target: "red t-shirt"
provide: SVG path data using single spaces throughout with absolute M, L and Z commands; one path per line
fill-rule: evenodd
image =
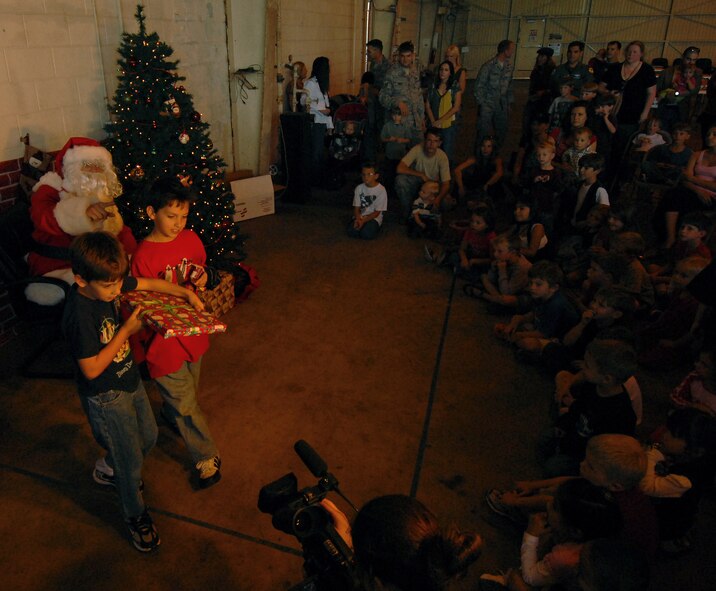
M 168 270 L 172 271 L 186 258 L 188 262 L 203 266 L 206 261 L 206 253 L 198 236 L 192 230 L 184 230 L 171 242 L 152 242 L 145 240 L 140 243 L 131 261 L 131 271 L 134 276 L 165 279 Z M 162 338 L 152 331 L 145 330 L 138 333 L 142 347 L 134 347 L 137 361 L 146 360 L 151 378 L 161 377 L 176 372 L 184 362 L 197 362 L 209 348 L 209 335 L 197 335 L 185 337 Z M 177 273 L 170 273 L 175 278 Z

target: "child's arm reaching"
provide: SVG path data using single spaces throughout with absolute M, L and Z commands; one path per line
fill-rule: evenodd
M 184 299 L 195 309 L 200 311 L 204 310 L 204 304 L 193 291 L 173 283 L 161 279 L 137 277 L 137 290 L 144 291 L 154 291 L 180 297 Z
M 111 340 L 102 348 L 96 356 L 77 360 L 80 369 L 85 377 L 89 380 L 95 379 L 105 371 L 130 336 L 138 332 L 142 327 L 142 322 L 138 315 L 143 311 L 139 305 L 123 323 L 115 333 Z

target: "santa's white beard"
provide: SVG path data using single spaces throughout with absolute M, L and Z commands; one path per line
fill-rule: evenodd
M 122 193 L 121 186 L 118 181 L 116 175 L 113 171 L 95 172 L 80 171 L 67 175 L 63 183 L 63 188 L 68 192 L 80 197 L 84 197 L 93 200 L 105 201 L 110 201 Z

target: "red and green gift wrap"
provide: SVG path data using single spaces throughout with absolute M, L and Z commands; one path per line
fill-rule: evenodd
M 182 298 L 153 291 L 133 291 L 122 294 L 122 299 L 132 309 L 141 306 L 143 311 L 140 315 L 141 319 L 165 338 L 217 333 L 227 331 L 227 325 L 221 322 L 209 313 L 196 310 Z

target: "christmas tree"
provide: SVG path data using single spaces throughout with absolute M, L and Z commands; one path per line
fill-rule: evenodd
M 174 178 L 186 187 L 191 187 L 197 198 L 191 208 L 187 226 L 198 234 L 206 249 L 209 264 L 229 271 L 244 258 L 243 239 L 233 218 L 234 209 L 233 196 L 223 177 L 224 162 L 215 149 L 209 135 L 209 125 L 193 107 L 192 97 L 180 83 L 186 79 L 176 73 L 178 61 L 168 61 L 174 50 L 160 40 L 156 32 L 146 33 L 143 7 L 138 4 L 135 17 L 139 25 L 139 34 L 123 33 L 118 62 L 119 84 L 109 109 L 113 121 L 104 127 L 109 135 L 104 144 L 111 154 L 125 192 L 116 201 L 125 221 L 138 239 L 145 236 L 152 230 L 152 224 L 145 212 L 147 193 L 157 179 Z

